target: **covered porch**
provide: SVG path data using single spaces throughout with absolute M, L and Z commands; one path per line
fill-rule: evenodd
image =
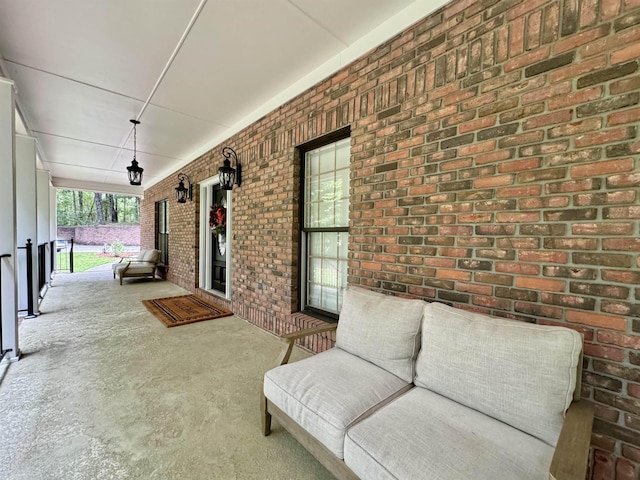
M 279 426 L 268 439 L 260 435 L 258 402 L 263 373 L 274 363 L 282 344 L 276 337 L 235 316 L 168 329 L 143 307 L 141 300 L 190 293 L 170 282 L 131 278 L 124 289 L 112 276 L 109 264 L 83 273 L 54 275 L 37 317 L 23 320 L 20 326 L 22 361 L 0 365 L 0 420 L 5 448 L 0 449 L 0 461 L 6 479 L 55 478 L 126 478 L 325 479 L 333 478 L 304 448 Z M 306 354 L 297 350 L 298 359 Z

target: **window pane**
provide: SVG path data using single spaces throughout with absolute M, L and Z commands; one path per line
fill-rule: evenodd
M 322 241 L 321 234 L 314 235 L 309 235 L 309 255 L 313 257 L 318 257 L 322 255 Z
M 332 144 L 327 146 L 319 148 L 320 156 L 320 173 L 330 172 L 335 169 L 335 146 Z
M 350 159 L 350 139 L 348 138 L 336 143 L 336 168 L 339 169 L 345 168 L 349 169 Z
M 335 257 L 337 252 L 338 246 L 338 233 L 326 232 L 322 234 L 322 255 L 325 257 Z

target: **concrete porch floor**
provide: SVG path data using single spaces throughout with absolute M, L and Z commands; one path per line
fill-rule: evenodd
M 41 316 L 21 321 L 20 344 L 23 355 L 19 362 L 0 366 L 0 462 L 3 478 L 19 480 L 62 479 L 327 479 L 334 478 L 277 424 L 269 437 L 262 437 L 260 429 L 259 395 L 264 372 L 274 363 L 282 345 L 276 338 L 235 316 L 167 329 L 145 309 L 140 300 L 190 293 L 168 282 L 130 279 L 121 287 L 108 266 L 82 273 L 56 275 L 41 305 Z M 306 354 L 296 351 L 298 359 Z

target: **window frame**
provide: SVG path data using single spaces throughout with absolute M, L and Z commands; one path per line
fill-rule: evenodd
M 169 216 L 169 200 L 165 198 L 165 199 L 155 202 L 155 248 L 161 252 L 160 263 L 169 266 L 169 237 L 170 233 Z M 160 231 L 160 226 L 161 210 L 163 210 L 164 216 L 164 224 L 165 228 L 163 232 Z M 161 248 L 160 235 L 166 235 L 166 250 Z
M 322 137 L 313 140 L 297 147 L 300 163 L 300 185 L 299 218 L 300 233 L 299 250 L 298 254 L 300 271 L 299 282 L 299 310 L 306 314 L 330 322 L 337 322 L 340 315 L 308 304 L 307 299 L 308 284 L 309 240 L 309 233 L 322 233 L 326 232 L 337 233 L 346 233 L 348 242 L 350 226 L 338 227 L 321 227 L 309 228 L 305 227 L 305 220 L 306 210 L 305 206 L 306 190 L 307 153 L 325 146 L 333 144 L 351 137 L 351 127 L 347 126 Z M 352 202 L 349 198 L 349 208 Z

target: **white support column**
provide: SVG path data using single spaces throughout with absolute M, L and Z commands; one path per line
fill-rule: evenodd
M 50 234 L 51 211 L 50 206 L 50 195 L 51 181 L 49 171 L 37 170 L 37 215 L 38 219 L 37 232 L 38 233 L 37 244 L 39 245 L 46 244 L 44 251 L 45 257 L 44 261 L 45 267 L 45 281 L 48 288 L 50 281 L 53 270 L 50 259 L 51 258 L 50 243 L 51 239 Z
M 16 194 L 15 163 L 15 110 L 14 83 L 8 79 L 0 78 L 0 170 L 2 174 L 0 178 L 0 221 L 0 255 L 7 254 L 11 257 L 0 258 L 0 270 L 1 280 L 0 291 L 2 298 L 0 304 L 2 319 L 2 350 L 10 350 L 2 362 L 18 361 L 20 353 L 18 342 L 18 296 L 16 263 L 17 249 Z
M 38 285 L 38 255 L 37 244 L 38 240 L 37 227 L 38 222 L 37 211 L 36 151 L 36 141 L 33 137 L 22 135 L 16 135 L 16 188 L 17 210 L 17 241 L 18 247 L 24 247 L 29 239 L 32 244 L 31 258 L 32 266 L 32 289 L 31 298 L 34 314 L 38 313 L 39 290 Z M 28 310 L 27 265 L 27 250 L 19 250 L 17 259 L 18 271 L 18 302 L 19 310 Z

